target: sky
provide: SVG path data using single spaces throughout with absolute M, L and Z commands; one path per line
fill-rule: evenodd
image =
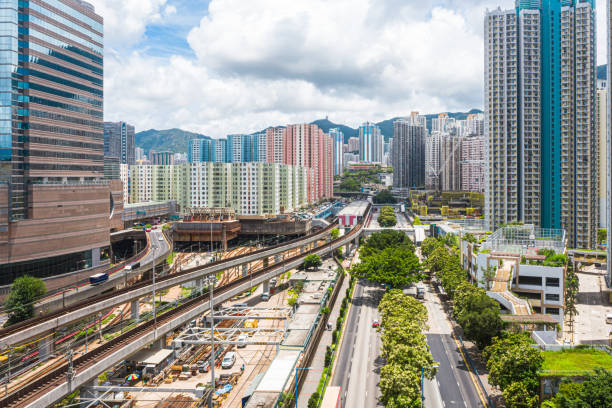
M 218 137 L 234 133 L 251 133 L 272 126 L 313 121 L 328 116 L 331 121 L 356 127 L 364 121 L 380 121 L 417 111 L 424 113 L 466 110 L 483 107 L 483 22 L 486 9 L 512 8 L 514 0 L 88 0 L 104 18 L 105 52 L 105 120 L 133 123 L 137 130 L 179 128 Z M 606 61 L 605 0 L 597 0 L 598 50 L 598 65 Z

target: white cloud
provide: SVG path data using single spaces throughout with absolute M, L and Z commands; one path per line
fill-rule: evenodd
M 463 110 L 482 106 L 483 70 L 483 21 L 485 8 L 512 7 L 514 0 L 449 0 L 441 4 L 436 0 L 409 2 L 401 0 L 252 0 L 212 0 L 207 14 L 188 36 L 188 41 L 195 53 L 195 58 L 176 56 L 169 59 L 157 59 L 135 52 L 106 56 L 105 111 L 107 120 L 125 120 L 133 122 L 138 129 L 179 127 L 219 137 L 231 133 L 258 131 L 272 125 L 309 121 L 329 115 L 331 120 L 355 126 L 366 120 L 380 120 L 406 114 L 411 111 L 431 112 Z M 147 0 L 150 12 L 139 20 L 143 25 L 160 15 L 171 15 L 173 6 L 165 4 L 165 0 Z M 128 29 L 122 35 L 132 31 L 142 36 L 144 27 Z M 107 26 L 113 23 L 105 16 Z
M 104 17 L 104 22 L 105 48 L 114 50 L 119 49 L 125 50 L 139 42 L 142 38 L 148 23 L 161 19 L 160 11 L 165 4 L 167 0 L 87 0 L 94 5 L 96 12 Z

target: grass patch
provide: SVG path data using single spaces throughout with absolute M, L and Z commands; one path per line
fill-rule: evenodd
M 591 372 L 596 367 L 602 367 L 608 370 L 612 370 L 612 356 L 604 351 L 596 349 L 578 348 L 559 351 L 543 351 L 544 361 L 541 372 L 544 376 L 549 375 L 562 375 L 565 373 L 580 373 Z
M 174 262 L 174 259 L 177 254 L 176 252 L 172 252 L 167 256 L 166 261 L 169 266 Z
M 181 287 L 181 298 L 187 298 L 191 296 L 193 289 L 194 288 L 191 288 Z

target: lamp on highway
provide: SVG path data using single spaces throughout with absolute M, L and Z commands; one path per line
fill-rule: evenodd
M 439 365 L 434 365 L 436 366 L 422 367 L 421 372 L 421 408 L 425 407 L 424 406 L 424 398 L 425 400 L 424 393 L 424 373 L 425 369 L 431 369 L 435 368 L 435 369 L 439 368 Z

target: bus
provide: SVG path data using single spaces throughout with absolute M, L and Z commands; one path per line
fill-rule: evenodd
M 342 408 L 341 387 L 329 386 L 326 390 L 320 407 L 323 408 Z
M 89 277 L 90 284 L 95 285 L 102 283 L 108 280 L 109 276 L 108 277 L 108 273 L 99 273 Z

